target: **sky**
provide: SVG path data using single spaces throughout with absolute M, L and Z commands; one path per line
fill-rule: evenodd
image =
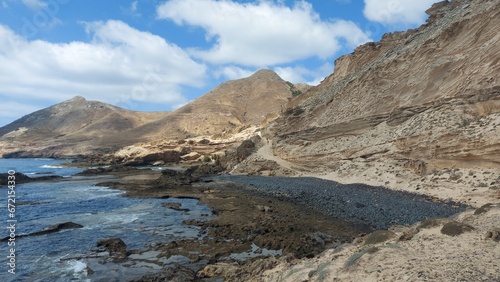
M 437 0 L 254 0 L 146 0 L 128 1 L 104 0 L 0 0 L 0 127 L 25 115 L 79 95 L 89 100 L 97 100 L 135 111 L 171 111 L 206 93 L 224 81 L 246 77 L 263 68 L 272 69 L 286 81 L 316 85 L 333 72 L 335 58 L 350 53 L 359 45 L 371 41 L 378 41 L 384 33 L 404 30 L 421 26 L 427 18 L 425 11 Z

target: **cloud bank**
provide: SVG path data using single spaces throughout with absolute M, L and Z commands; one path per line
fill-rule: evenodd
M 206 39 L 214 44 L 209 50 L 193 49 L 188 51 L 195 57 L 214 64 L 236 64 L 247 66 L 261 67 L 287 63 L 313 57 L 324 59 L 330 58 L 342 49 L 344 41 L 350 46 L 354 47 L 370 39 L 354 22 L 342 20 L 325 21 L 320 19 L 319 15 L 314 11 L 310 3 L 303 1 L 297 1 L 293 7 L 288 7 L 278 2 L 264 0 L 253 3 L 238 3 L 230 1 L 202 0 L 170 0 L 161 5 L 156 9 L 158 18 L 172 21 L 179 25 L 184 25 L 200 27 L 206 31 Z
M 206 75 L 206 66 L 196 62 L 182 49 L 158 36 L 132 28 L 124 22 L 111 20 L 106 22 L 98 22 L 84 23 L 86 30 L 92 38 L 91 42 L 52 43 L 40 40 L 30 41 L 16 34 L 6 26 L 0 25 L 0 81 L 1 88 L 0 95 L 26 101 L 33 99 L 57 102 L 79 95 L 88 98 L 121 105 L 133 109 L 133 101 L 139 101 L 165 104 L 165 110 L 169 110 L 172 105 L 184 103 L 188 100 L 182 94 L 182 86 L 199 87 L 203 85 Z
M 427 16 L 424 12 L 438 1 L 434 0 L 420 0 L 416 1 L 400 0 L 364 0 L 365 6 L 363 12 L 366 18 L 371 21 L 380 23 L 386 25 L 401 25 L 405 27 L 410 26 L 418 25 L 422 24 Z

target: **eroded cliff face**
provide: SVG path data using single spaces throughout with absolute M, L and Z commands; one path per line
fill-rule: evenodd
M 388 172 L 409 178 L 421 177 L 445 168 L 481 168 L 498 170 L 500 166 L 500 72 L 500 1 L 463 1 L 437 3 L 428 11 L 430 18 L 426 24 L 415 30 L 385 35 L 380 42 L 366 44 L 357 48 L 355 52 L 337 60 L 334 73 L 303 96 L 291 102 L 284 115 L 268 128 L 266 135 L 273 140 L 273 151 L 275 155 L 289 162 L 299 171 L 343 175 L 357 175 L 359 180 L 370 183 L 369 175 L 381 176 L 374 184 L 384 184 L 383 179 Z M 378 172 L 372 171 L 374 165 L 381 168 Z

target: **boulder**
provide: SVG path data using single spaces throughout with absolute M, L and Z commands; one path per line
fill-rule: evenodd
M 441 230 L 441 233 L 449 236 L 457 236 L 462 234 L 466 232 L 474 230 L 472 226 L 462 223 L 455 221 L 450 221 L 443 226 Z

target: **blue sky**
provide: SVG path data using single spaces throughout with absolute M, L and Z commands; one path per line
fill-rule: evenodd
M 169 0 L 107 1 L 87 0 L 0 0 L 0 127 L 29 113 L 79 95 L 91 100 L 97 100 L 137 111 L 170 111 L 206 93 L 224 81 L 245 77 L 262 68 L 273 69 L 284 79 L 296 83 L 316 84 L 333 72 L 335 58 L 352 51 L 357 45 L 370 41 L 378 41 L 384 33 L 417 27 L 425 22 L 426 16 L 424 11 L 437 1 L 431 0 L 412 1 L 402 0 L 310 0 L 306 1 L 280 0 Z

